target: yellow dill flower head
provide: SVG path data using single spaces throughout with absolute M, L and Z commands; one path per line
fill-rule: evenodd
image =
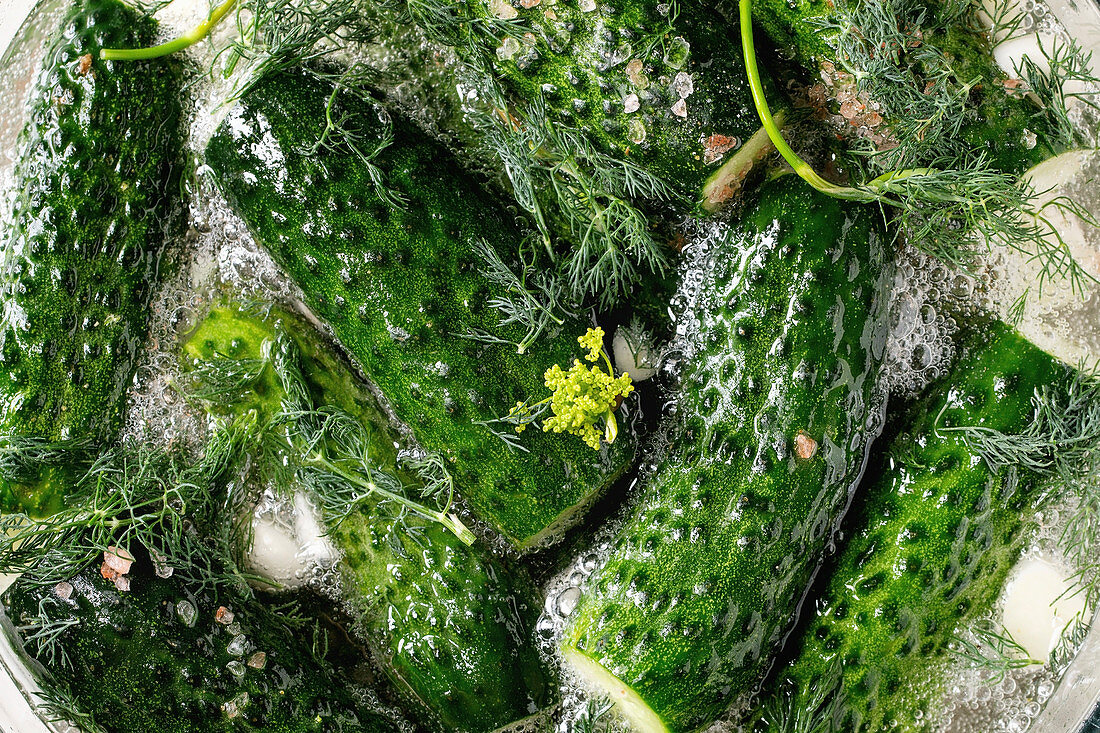
M 545 385 L 553 391 L 551 402 L 552 416 L 543 421 L 543 431 L 565 432 L 579 436 L 591 447 L 598 450 L 602 436 L 606 434 L 614 435 L 614 431 L 600 431 L 595 426 L 599 421 L 614 422 L 613 412 L 622 400 L 634 390 L 629 374 L 616 377 L 593 366 L 589 367 L 574 359 L 572 367 L 566 372 L 559 365 L 554 365 L 544 373 Z M 602 350 L 602 329 L 590 329 L 587 335 L 578 340 L 589 349 L 595 339 L 597 345 L 596 359 Z
M 588 329 L 585 335 L 578 337 L 578 341 L 581 346 L 589 352 L 584 358 L 591 362 L 597 361 L 600 357 L 603 347 L 603 343 L 605 332 L 601 327 Z

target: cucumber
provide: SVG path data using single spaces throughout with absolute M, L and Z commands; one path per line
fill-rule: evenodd
M 372 151 L 370 163 L 344 145 L 314 150 L 323 133 L 332 86 L 299 70 L 269 76 L 248 92 L 210 142 L 206 155 L 219 183 L 256 236 L 304 292 L 307 304 L 330 328 L 424 449 L 444 455 L 461 493 L 478 514 L 522 552 L 551 541 L 581 517 L 585 508 L 632 462 L 633 448 L 628 436 L 595 452 L 577 437 L 528 430 L 519 439 L 523 449 L 510 448 L 497 434 L 512 428 L 491 425 L 525 399 L 549 396 L 542 377 L 551 364 L 570 364 L 578 355 L 577 339 L 587 326 L 572 318 L 521 353 L 510 343 L 488 343 L 463 337 L 476 330 L 517 344 L 524 337 L 522 327 L 502 324 L 490 300 L 510 297 L 506 287 L 486 277 L 476 249 L 481 241 L 497 248 L 506 263 L 524 239 L 501 205 L 473 183 L 445 150 L 401 119 L 394 119 L 389 146 L 389 116 L 372 102 L 349 100 L 343 112 L 362 126 L 354 143 L 360 151 Z M 374 182 L 380 171 L 388 187 L 408 200 L 400 209 L 382 199 Z
M 837 560 L 804 632 L 800 634 L 785 682 L 797 691 L 822 690 L 841 668 L 839 693 L 844 713 L 840 731 L 923 730 L 936 724 L 938 695 L 943 692 L 949 643 L 956 631 L 992 608 L 1021 549 L 1026 524 L 1043 492 L 1036 473 L 1016 466 L 994 470 L 973 451 L 959 433 L 941 430 L 952 425 L 976 425 L 1010 434 L 1023 432 L 1035 418 L 1031 400 L 1038 389 L 1064 390 L 1072 371 L 1000 323 L 992 323 L 960 342 L 960 355 L 951 372 L 904 412 L 897 432 L 883 452 L 880 472 L 862 491 L 864 497 L 845 521 L 849 538 Z M 773 730 L 781 730 L 777 717 L 769 720 Z
M 391 716 L 362 703 L 344 675 L 323 658 L 313 644 L 322 640 L 326 630 L 312 622 L 291 626 L 257 599 L 246 599 L 181 581 L 178 574 L 166 579 L 154 574 L 152 561 L 139 553 L 130 574 L 130 591 L 120 592 L 93 567 L 56 586 L 38 586 L 21 579 L 4 594 L 4 610 L 27 638 L 26 650 L 46 666 L 52 677 L 46 688 L 66 691 L 64 700 L 78 712 L 84 729 L 112 732 L 159 731 L 170 733 L 261 730 L 282 733 L 314 731 L 361 731 L 389 733 L 401 730 Z M 57 634 L 47 642 L 33 638 L 43 631 Z M 219 607 L 224 607 L 233 615 L 216 618 Z M 89 717 L 98 727 L 88 727 Z
M 106 46 L 145 44 L 155 39 L 155 22 L 115 0 L 82 0 L 68 15 L 46 52 L 46 63 L 31 94 L 28 121 L 20 136 L 13 203 L 0 234 L 4 254 L 0 280 L 4 311 L 0 343 L 1 439 L 11 451 L 40 443 L 66 442 L 97 445 L 112 440 L 121 426 L 127 393 L 146 328 L 150 297 L 161 270 L 161 253 L 177 219 L 181 164 L 180 67 L 170 60 L 123 65 L 99 60 L 97 51 Z M 0 511 L 45 514 L 57 507 L 67 480 L 65 471 L 33 465 L 0 479 Z
M 371 651 L 374 661 L 423 726 L 431 730 L 482 733 L 525 719 L 547 707 L 553 697 L 553 676 L 541 662 L 531 635 L 541 606 L 526 572 L 495 558 L 478 546 L 468 547 L 442 525 L 411 515 L 398 522 L 375 498 L 368 498 L 352 515 L 328 525 L 329 538 L 341 552 L 340 572 L 343 597 L 356 621 L 354 630 Z M 215 307 L 185 344 L 184 354 L 201 362 L 216 358 L 253 359 L 261 357 L 263 341 L 275 340 L 279 333 L 291 335 L 301 356 L 299 362 L 314 403 L 341 409 L 369 428 L 373 472 L 402 473 L 397 453 L 407 442 L 391 428 L 375 398 L 357 381 L 350 368 L 321 344 L 320 339 L 298 320 L 277 312 L 265 319 L 230 306 Z M 271 414 L 283 397 L 282 386 L 270 367 L 258 376 L 251 390 L 235 396 L 218 409 L 234 411 L 253 409 Z M 411 485 L 416 477 L 405 475 Z
M 561 645 L 565 664 L 617 704 L 639 731 L 687 731 L 714 720 L 732 701 L 751 691 L 765 672 L 773 649 L 787 631 L 866 460 L 868 446 L 880 426 L 882 397 L 878 374 L 885 346 L 884 291 L 891 280 L 881 220 L 873 208 L 843 203 L 813 191 L 793 175 L 766 182 L 756 203 L 743 212 L 736 226 L 715 241 L 687 281 L 698 286 L 681 322 L 699 327 L 683 338 L 683 374 L 667 450 L 645 481 L 615 539 L 609 558 L 588 582 Z
M 430 36 L 452 44 L 461 61 L 492 76 L 504 89 L 507 101 L 524 110 L 539 99 L 554 124 L 576 128 L 606 153 L 633 164 L 671 185 L 683 200 L 678 204 L 701 202 L 711 209 L 732 195 L 744 170 L 716 172 L 760 129 L 739 47 L 737 20 L 728 23 L 706 5 L 633 0 L 613 4 L 589 2 L 514 4 L 497 0 L 474 0 L 450 5 L 450 20 L 441 25 L 438 14 L 423 12 L 422 4 L 409 2 L 410 16 L 421 23 Z

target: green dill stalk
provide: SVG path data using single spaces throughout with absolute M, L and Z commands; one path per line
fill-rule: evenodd
M 226 14 L 233 8 L 238 0 L 226 0 L 213 10 L 209 17 L 190 31 L 175 39 L 166 43 L 150 47 L 129 49 L 113 48 L 100 50 L 100 57 L 105 60 L 128 61 L 155 59 L 181 51 L 205 39 Z
M 738 0 L 742 47 L 755 107 L 772 142 L 795 172 L 817 190 L 838 198 L 882 204 L 896 208 L 896 219 L 911 244 L 955 266 L 966 266 L 972 261 L 976 242 L 1010 247 L 1042 262 L 1043 278 L 1067 278 L 1075 291 L 1096 278 L 1081 267 L 1055 229 L 1046 225 L 1045 212 L 1032 204 L 1033 190 L 1011 170 L 998 170 L 994 164 L 1011 166 L 1030 155 L 1000 155 L 997 161 L 971 151 L 973 133 L 984 139 L 1002 140 L 1006 134 L 999 126 L 1015 116 L 1022 101 L 995 94 L 980 109 L 986 120 L 967 130 L 962 123 L 969 108 L 968 98 L 984 77 L 990 84 L 1001 77 L 990 68 L 991 59 L 975 63 L 977 69 L 956 70 L 948 58 L 975 32 L 959 25 L 968 17 L 969 5 L 940 9 L 947 19 L 924 35 L 920 28 L 927 15 L 914 0 L 889 0 L 883 3 L 840 4 L 848 15 L 834 21 L 840 38 L 851 38 L 852 47 L 838 43 L 837 54 L 851 67 L 861 64 L 856 49 L 867 55 L 865 66 L 855 69 L 856 78 L 882 98 L 913 96 L 920 101 L 894 109 L 898 117 L 888 121 L 899 138 L 896 147 L 883 151 L 864 151 L 872 168 L 887 170 L 856 185 L 844 186 L 826 181 L 786 143 L 770 112 L 757 67 L 753 33 L 752 0 Z M 1066 100 L 1053 94 L 1036 115 L 1061 119 L 1050 107 Z M 1075 202 L 1060 198 L 1050 205 L 1081 215 L 1082 210 Z M 1063 77 L 1071 73 L 1072 61 L 1053 66 Z M 1061 81 L 1043 80 L 1039 88 L 1060 88 Z M 941 105 L 922 118 L 922 105 Z M 918 94 L 909 88 L 920 80 L 927 80 Z M 903 120 L 906 114 L 919 118 L 915 126 Z M 988 49 L 970 49 L 971 55 L 979 58 Z M 971 79 L 960 75 L 975 71 L 983 74 Z M 1033 63 L 1030 67 L 1036 78 L 1043 78 Z M 945 49 L 936 48 L 935 42 L 945 42 Z M 912 47 L 914 59 L 904 57 Z

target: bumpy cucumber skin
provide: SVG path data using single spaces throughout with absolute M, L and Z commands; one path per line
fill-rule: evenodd
M 43 603 L 51 620 L 79 622 L 62 632 L 58 642 L 74 666 L 52 665 L 50 671 L 58 681 L 67 684 L 81 711 L 92 715 L 101 728 L 111 732 L 160 731 L 167 733 L 207 733 L 225 731 L 270 731 L 274 733 L 301 733 L 327 731 L 395 733 L 400 729 L 388 715 L 376 712 L 357 702 L 351 689 L 330 670 L 311 659 L 311 638 L 283 625 L 273 614 L 259 612 L 254 604 L 191 588 L 174 577 L 166 580 L 155 576 L 148 558 L 141 557 L 131 571 L 131 591 L 122 593 L 101 577 L 97 568 L 88 568 L 70 581 L 74 589 L 70 600 L 61 599 L 52 588 L 36 588 L 19 580 L 4 596 L 5 612 L 18 624 L 31 621 Z M 234 654 L 228 646 L 235 635 L 214 617 L 221 605 L 228 607 L 248 644 L 245 652 Z M 193 626 L 187 626 L 177 613 L 177 604 L 186 599 L 199 611 Z M 223 706 L 245 693 L 248 703 L 239 706 L 239 716 L 230 718 Z M 257 650 L 267 654 L 261 670 L 245 665 Z M 228 667 L 232 663 L 244 665 L 244 674 L 238 678 Z
M 346 602 L 357 621 L 356 631 L 369 647 L 380 669 L 427 729 L 460 733 L 486 733 L 546 709 L 553 695 L 553 676 L 543 665 L 533 643 L 533 629 L 540 607 L 535 590 L 526 572 L 491 556 L 482 546 L 467 547 L 443 526 L 410 516 L 398 527 L 370 503 L 331 530 L 330 538 L 342 552 L 341 572 Z M 218 353 L 237 358 L 257 358 L 263 340 L 275 338 L 275 321 L 281 319 L 302 353 L 301 366 L 316 404 L 336 405 L 372 428 L 372 453 L 380 469 L 395 472 L 397 448 L 405 442 L 394 431 L 374 398 L 353 375 L 351 368 L 323 345 L 311 329 L 283 314 L 263 319 L 230 306 L 214 308 L 184 346 L 187 356 L 208 359 Z M 269 411 L 282 397 L 281 388 L 270 371 L 262 376 L 255 393 L 234 399 L 235 408 Z
M 514 55 L 499 49 L 480 49 L 498 80 L 521 102 L 542 98 L 556 120 L 580 129 L 605 150 L 637 164 L 670 183 L 692 202 L 706 179 L 738 145 L 709 158 L 705 152 L 713 135 L 745 141 L 760 127 L 738 43 L 739 33 L 736 20 L 728 23 L 709 8 L 693 3 L 680 3 L 677 17 L 668 16 L 668 4 L 650 0 L 628 0 L 616 3 L 596 3 L 590 11 L 578 3 L 540 3 L 529 9 L 518 8 L 518 18 L 534 35 L 521 40 Z M 691 78 L 692 92 L 685 98 L 686 117 L 673 111 L 681 96 L 674 86 L 681 73 Z M 492 1 L 477 0 L 465 4 L 466 12 L 478 17 L 492 17 Z M 626 113 L 624 103 L 629 94 L 638 95 L 638 110 Z M 644 81 L 627 71 L 632 61 L 642 62 Z M 647 54 L 648 38 L 661 37 Z M 459 47 L 460 56 L 472 49 Z M 709 147 L 716 150 L 717 139 Z
M 759 202 L 745 211 L 734 232 L 713 248 L 701 270 L 697 299 L 683 318 L 699 325 L 686 344 L 681 395 L 667 453 L 649 477 L 619 533 L 608 561 L 592 578 L 562 645 L 594 659 L 642 698 L 671 731 L 688 731 L 715 718 L 726 705 L 759 682 L 774 646 L 785 633 L 866 460 L 867 446 L 880 424 L 881 398 L 877 376 L 885 342 L 884 293 L 889 274 L 878 215 L 872 207 L 851 206 L 815 193 L 791 175 L 765 184 Z M 798 441 L 802 432 L 818 444 L 812 457 L 798 457 Z
M 969 450 L 957 434 L 935 430 L 936 426 L 977 425 L 1009 433 L 1020 432 L 1032 418 L 1031 398 L 1035 389 L 1068 378 L 1068 369 L 1001 324 L 990 324 L 981 336 L 972 336 L 952 371 L 906 412 L 899 432 L 884 452 L 882 473 L 869 483 L 845 524 L 853 529 L 803 636 L 788 676 L 804 691 L 823 685 L 838 664 L 843 668 L 843 695 L 850 714 L 843 731 L 922 730 L 936 725 L 935 695 L 941 691 L 948 644 L 954 631 L 991 608 L 1020 549 L 1023 526 L 1040 491 L 1033 475 L 1002 470 L 995 473 Z
M 0 330 L 0 434 L 10 437 L 110 441 L 120 427 L 127 392 L 146 328 L 148 303 L 161 267 L 161 252 L 175 220 L 181 167 L 180 70 L 175 61 L 105 62 L 97 57 L 101 47 L 144 45 L 155 41 L 155 24 L 116 0 L 82 0 L 61 26 L 59 37 L 46 52 L 46 65 L 36 83 L 15 169 L 16 196 L 2 234 L 3 261 L 0 277 L 5 314 Z M 0 486 L 0 510 L 46 513 L 64 480 L 43 480 Z
M 542 375 L 553 363 L 567 367 L 581 354 L 576 340 L 588 325 L 570 319 L 554 337 L 543 337 L 523 355 L 512 345 L 487 345 L 459 336 L 474 327 L 518 341 L 523 329 L 499 326 L 499 315 L 487 302 L 506 293 L 483 277 L 473 245 L 481 238 L 508 255 L 522 239 L 500 206 L 459 171 L 448 153 L 402 120 L 394 120 L 394 143 L 376 156 L 374 163 L 384 171 L 386 184 L 409 197 L 405 210 L 393 209 L 378 198 L 365 166 L 350 151 L 309 152 L 322 131 L 331 88 L 296 71 L 270 77 L 251 91 L 211 141 L 206 155 L 222 186 L 260 240 L 303 290 L 308 303 L 381 391 L 424 448 L 446 455 L 460 492 L 480 516 L 521 550 L 529 549 L 578 520 L 584 507 L 625 470 L 633 456 L 633 443 L 625 430 L 614 445 L 595 452 L 575 436 L 529 429 L 518 439 L 530 452 L 512 450 L 480 422 L 504 416 L 519 401 L 548 397 Z M 349 103 L 350 109 L 364 125 L 376 124 L 359 143 L 369 149 L 383 111 L 374 105 Z
M 982 80 L 970 96 L 968 118 L 962 128 L 960 142 L 966 143 L 971 151 L 984 152 L 998 169 L 1020 173 L 1055 153 L 1043 139 L 1036 144 L 1026 139 L 1026 131 L 1036 129 L 1031 103 L 1022 95 L 1008 95 L 1000 83 L 1005 77 L 993 60 L 989 39 L 983 34 L 954 26 L 947 34 L 941 33 L 925 38 L 925 42 L 942 48 L 952 63 L 958 78 L 966 82 L 976 78 Z M 834 3 L 829 0 L 753 0 L 752 5 L 753 24 L 770 37 L 778 53 L 788 57 L 808 71 L 814 80 L 826 61 L 842 71 L 845 65 L 837 58 L 835 32 L 822 30 L 820 23 L 831 15 Z M 739 16 L 738 0 L 721 0 L 719 6 L 724 15 L 732 19 Z M 929 13 L 936 14 L 940 3 L 927 2 Z

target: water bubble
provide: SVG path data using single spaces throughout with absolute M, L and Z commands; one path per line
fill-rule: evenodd
M 576 587 L 570 587 L 561 592 L 557 597 L 556 604 L 556 608 L 557 612 L 566 617 L 570 616 L 575 610 L 579 602 L 581 595 L 580 589 Z
M 237 656 L 242 656 L 248 649 L 249 642 L 245 636 L 241 635 L 237 635 L 232 638 L 228 644 L 226 650 L 230 655 Z
M 181 600 L 176 605 L 176 614 L 179 619 L 185 626 L 190 627 L 194 626 L 198 616 L 198 612 L 194 604 L 187 600 Z

